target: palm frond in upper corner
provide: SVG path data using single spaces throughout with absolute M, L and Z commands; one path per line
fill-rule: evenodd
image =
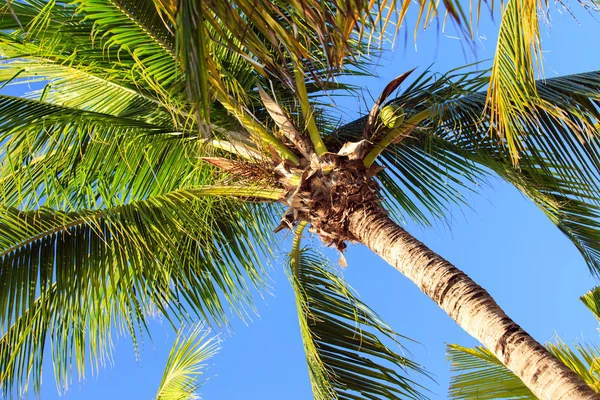
M 130 73 L 146 84 L 149 89 L 161 94 L 172 93 L 182 88 L 183 77 L 176 59 L 172 37 L 149 2 L 118 0 L 79 0 L 75 2 L 78 6 L 78 12 L 86 19 L 93 23 L 92 38 L 99 41 L 102 48 L 113 50 L 118 58 L 122 51 L 129 55 L 134 62 Z
M 199 379 L 203 374 L 206 366 L 205 362 L 219 350 L 219 343 L 216 337 L 209 338 L 210 331 L 201 324 L 198 324 L 186 334 L 185 330 L 181 329 L 174 343 L 166 365 L 156 398 L 156 400 L 192 400 L 199 399 L 197 392 L 202 383 Z
M 226 2 L 215 0 L 204 1 L 199 4 L 187 1 L 153 0 L 167 25 L 173 29 L 178 43 L 180 61 L 184 69 L 190 73 L 191 91 L 202 98 L 210 93 L 207 80 L 201 81 L 203 77 L 213 81 L 219 78 L 207 72 L 212 71 L 216 65 L 210 56 L 217 48 L 227 48 L 230 52 L 239 54 L 250 64 L 257 75 L 283 83 L 291 83 L 293 62 L 299 62 L 307 73 L 307 80 L 320 84 L 326 82 L 328 78 L 339 73 L 344 64 L 355 65 L 362 63 L 361 56 L 372 49 L 394 24 L 396 33 L 401 27 L 411 1 L 381 0 L 374 1 L 356 0 L 350 2 L 343 0 L 296 0 L 292 1 L 276 0 L 267 1 L 239 0 Z M 452 21 L 469 31 L 471 21 L 458 1 L 444 0 L 445 11 Z M 419 28 L 422 21 L 426 25 L 443 14 L 442 7 L 427 1 L 418 1 L 419 11 L 415 29 Z M 316 74 L 312 71 L 325 71 L 324 75 Z
M 520 154 L 523 150 L 521 142 L 524 135 L 521 129 L 521 119 L 529 119 L 538 120 L 537 109 L 542 108 L 553 110 L 552 104 L 544 102 L 538 95 L 535 79 L 536 60 L 540 64 L 541 50 L 538 15 L 543 7 L 543 0 L 510 0 L 503 11 L 495 57 L 490 77 L 486 106 L 490 115 L 490 134 L 506 141 L 513 163 L 518 164 Z
M 153 32 L 158 26 L 150 24 L 152 17 L 142 11 L 143 6 L 140 1 L 134 18 L 125 11 L 121 1 L 83 0 L 74 2 L 38 1 L 29 1 L 17 2 L 0 17 L 0 51 L 3 56 L 9 58 L 25 58 L 41 60 L 82 70 L 100 78 L 107 78 L 159 100 L 165 100 L 166 93 L 171 100 L 175 100 L 182 88 L 183 77 L 174 57 Z M 154 11 L 152 6 L 145 11 Z M 15 21 L 23 22 L 17 25 Z
M 387 338 L 393 346 L 400 346 L 400 339 L 406 339 L 390 329 L 377 314 L 360 301 L 333 270 L 327 261 L 317 254 L 307 250 L 301 250 L 292 256 L 291 279 L 296 296 L 300 327 L 308 364 L 313 393 L 316 399 L 322 400 L 335 398 L 344 399 L 359 399 L 363 398 L 378 399 L 418 399 L 425 398 L 423 386 L 408 376 L 412 372 L 419 376 L 427 376 L 421 366 L 401 355 L 395 350 L 390 349 L 381 339 Z
M 483 93 L 465 96 L 439 105 L 440 114 L 433 117 L 440 125 L 434 125 L 433 136 L 446 142 L 466 159 L 488 168 L 516 187 L 535 202 L 576 246 L 580 250 L 592 272 L 597 274 L 600 269 L 600 247 L 598 243 L 600 232 L 596 227 L 600 216 L 598 191 L 600 187 L 600 165 L 597 155 L 600 148 L 600 134 L 596 129 L 591 131 L 585 129 L 600 118 L 600 72 L 591 72 L 541 81 L 536 84 L 540 98 L 551 103 L 561 111 L 570 122 L 567 124 L 540 109 L 539 120 L 521 119 L 522 144 L 526 155 L 520 159 L 518 168 L 514 168 L 509 148 L 502 142 L 497 141 L 487 135 L 487 123 L 481 121 L 485 101 Z
M 514 127 L 521 137 L 521 148 L 523 155 L 519 161 L 519 166 L 527 167 L 534 166 L 566 182 L 573 180 L 582 181 L 590 188 L 589 194 L 597 193 L 600 183 L 600 162 L 597 156 L 600 145 L 600 134 L 594 123 L 600 118 L 600 71 L 589 72 L 544 80 L 536 82 L 536 89 L 540 99 L 553 105 L 554 112 L 542 107 L 536 107 L 537 118 L 520 118 Z M 473 152 L 483 152 L 491 155 L 497 159 L 511 159 L 511 150 L 506 143 L 489 137 L 488 113 L 485 104 L 485 96 L 482 92 L 464 95 L 432 106 L 431 120 L 433 124 L 435 134 Z M 574 187 L 580 188 L 578 183 L 573 183 Z M 555 114 L 559 109 L 560 115 Z

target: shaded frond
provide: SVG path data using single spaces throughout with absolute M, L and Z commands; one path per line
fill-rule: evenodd
M 411 144 L 411 140 L 404 146 L 395 147 L 383 155 L 381 165 L 387 168 L 377 176 L 382 185 L 384 204 L 400 218 L 407 216 L 416 222 L 425 225 L 431 225 L 433 219 L 444 219 L 448 217 L 448 210 L 451 205 L 469 206 L 464 193 L 475 190 L 474 183 L 482 180 L 486 173 L 480 166 L 473 162 L 467 160 L 461 155 L 446 149 L 434 140 L 424 138 L 419 141 L 419 145 Z
M 394 346 L 400 346 L 400 340 L 405 338 L 392 331 L 380 318 L 377 314 L 360 301 L 341 278 L 335 273 L 329 263 L 320 256 L 308 250 L 300 250 L 292 260 L 291 278 L 296 297 L 301 333 L 305 349 L 313 392 L 316 399 L 357 399 L 361 398 L 384 399 L 403 398 L 418 399 L 427 397 L 422 394 L 423 387 L 409 377 L 409 373 L 424 374 L 423 369 L 417 364 L 386 346 L 380 338 L 387 338 Z
M 390 145 L 379 154 L 376 161 L 386 168 L 377 175 L 383 190 L 383 200 L 389 210 L 393 212 L 398 220 L 403 220 L 407 217 L 422 225 L 431 225 L 433 219 L 446 219 L 449 206 L 455 204 L 463 206 L 467 205 L 464 193 L 474 189 L 474 182 L 479 182 L 486 176 L 486 172 L 477 164 L 466 159 L 464 155 L 452 149 L 448 149 L 430 133 L 429 121 L 425 121 L 412 129 L 409 135 Z M 473 72 L 452 71 L 442 76 L 432 75 L 429 71 L 425 71 L 403 90 L 400 96 L 390 102 L 403 108 L 407 118 L 421 113 L 436 104 L 445 103 L 480 90 L 485 84 L 484 72 L 479 71 Z M 335 149 L 334 144 L 340 145 L 346 141 L 359 141 L 368 117 L 364 117 L 349 124 L 337 128 L 325 139 L 329 146 Z M 380 123 L 374 135 L 379 138 L 384 137 L 403 127 L 389 128 Z
M 523 155 L 517 167 L 510 166 L 513 162 L 508 146 L 486 135 L 487 124 L 480 122 L 485 100 L 482 94 L 468 95 L 438 106 L 439 116 L 434 116 L 439 123 L 434 129 L 434 134 L 445 141 L 465 158 L 488 168 L 515 186 L 535 202 L 580 250 L 592 272 L 596 273 L 600 268 L 600 247 L 597 239 L 600 232 L 597 228 L 600 199 L 597 194 L 600 187 L 600 172 L 597 156 L 600 144 L 598 131 L 586 131 L 584 127 L 598 121 L 600 100 L 600 72 L 591 72 L 538 82 L 537 87 L 540 98 L 553 104 L 571 121 L 568 125 L 539 109 L 540 121 L 522 120 Z
M 590 129 L 600 117 L 600 71 L 584 73 L 555 78 L 537 82 L 537 90 L 541 99 L 551 104 L 562 113 L 560 118 L 539 108 L 534 111 L 539 114 L 537 119 L 521 119 L 518 127 L 521 137 L 523 157 L 519 164 L 523 163 L 522 168 L 536 166 L 545 172 L 567 182 L 573 179 L 585 182 L 593 190 L 588 194 L 593 194 L 598 187 L 599 165 L 597 154 L 599 149 L 599 133 L 597 128 Z M 435 114 L 431 117 L 438 125 L 435 132 L 444 138 L 448 138 L 458 145 L 473 150 L 483 151 L 497 158 L 510 158 L 510 148 L 505 144 L 489 138 L 485 131 L 490 128 L 485 121 L 485 96 L 481 93 L 476 93 L 434 106 Z
M 215 0 L 204 1 L 198 4 L 192 1 L 153 0 L 157 10 L 170 30 L 175 33 L 179 59 L 186 76 L 188 90 L 191 100 L 206 117 L 211 110 L 209 104 L 217 92 L 226 87 L 229 94 L 240 93 L 235 86 L 237 76 L 230 66 L 244 64 L 249 66 L 255 80 L 259 77 L 275 81 L 295 92 L 294 80 L 299 81 L 296 72 L 301 71 L 300 78 L 325 89 L 331 78 L 342 73 L 344 65 L 351 65 L 360 71 L 368 51 L 375 50 L 389 29 L 396 32 L 401 28 L 411 1 L 383 0 L 372 1 L 362 0 L 296 0 L 292 1 L 274 0 L 268 1 L 238 0 L 226 2 Z M 434 20 L 447 17 L 466 31 L 470 30 L 471 21 L 458 1 L 444 0 L 442 5 L 422 0 L 418 2 L 416 30 L 422 25 L 427 26 Z M 223 50 L 239 57 L 235 64 L 224 63 L 215 55 Z M 140 1 L 128 0 L 128 8 Z M 141 7 L 146 12 L 147 5 Z
M 202 324 L 198 324 L 186 334 L 183 329 L 180 330 L 170 353 L 157 395 L 156 400 L 190 400 L 199 399 L 196 393 L 202 383 L 198 380 L 203 374 L 206 366 L 205 362 L 217 352 L 219 348 L 219 342 L 215 337 L 209 338 L 210 330 L 206 329 Z

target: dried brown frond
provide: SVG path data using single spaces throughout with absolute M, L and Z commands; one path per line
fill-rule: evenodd
M 272 171 L 259 164 L 243 161 L 234 160 L 218 157 L 202 157 L 202 160 L 222 170 L 229 172 L 231 175 L 226 177 L 225 180 L 229 181 L 234 180 L 236 181 L 241 180 L 257 184 L 268 183 L 272 186 L 276 183 Z

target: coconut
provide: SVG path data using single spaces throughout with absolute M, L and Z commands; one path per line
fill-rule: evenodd
M 381 109 L 379 116 L 381 120 L 385 127 L 392 129 L 400 126 L 403 122 L 405 118 L 405 114 L 403 108 L 395 104 L 391 104 L 386 106 Z

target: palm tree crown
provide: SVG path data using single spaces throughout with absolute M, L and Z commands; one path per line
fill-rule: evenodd
M 45 339 L 49 338 L 58 384 L 66 389 L 73 364 L 82 376 L 88 359 L 94 365 L 108 357 L 113 332 L 139 337 L 152 313 L 159 312 L 175 326 L 201 318 L 218 327 L 227 325 L 227 308 L 242 316 L 251 305 L 250 287 L 263 287 L 265 274 L 261 261 L 272 256 L 274 230 L 289 229 L 296 231 L 288 269 L 297 300 L 299 321 L 315 398 L 423 398 L 426 392 L 407 371 L 422 375 L 423 368 L 385 345 L 387 338 L 400 344 L 403 340 L 351 292 L 327 261 L 299 243 L 306 225 L 327 244 L 343 251 L 348 241 L 364 241 L 352 224 L 358 212 L 409 216 L 423 223 L 443 215 L 449 203 L 463 204 L 466 182 L 494 172 L 529 196 L 578 247 L 594 274 L 600 271 L 598 232 L 598 114 L 600 71 L 534 82 L 535 60 L 540 51 L 536 12 L 546 6 L 528 0 L 511 0 L 503 11 L 497 55 L 490 71 L 457 70 L 438 77 L 426 71 L 392 97 L 412 70 L 391 81 L 366 117 L 342 126 L 323 97 L 352 89 L 334 78 L 369 72 L 367 53 L 393 22 L 400 26 L 410 2 L 351 0 L 236 1 L 141 0 L 25 0 L 6 3 L 0 24 L 0 79 L 3 84 L 39 83 L 40 88 L 28 97 L 0 96 L 0 322 L 0 385 L 7 395 L 26 391 L 29 380 L 39 389 Z M 451 20 L 467 35 L 469 19 L 458 2 L 442 2 Z M 187 343 L 181 357 L 174 356 L 170 371 L 196 353 L 202 360 L 213 351 Z M 424 0 L 418 4 L 425 22 L 442 12 Z M 184 378 L 171 392 L 194 391 L 196 387 Z

